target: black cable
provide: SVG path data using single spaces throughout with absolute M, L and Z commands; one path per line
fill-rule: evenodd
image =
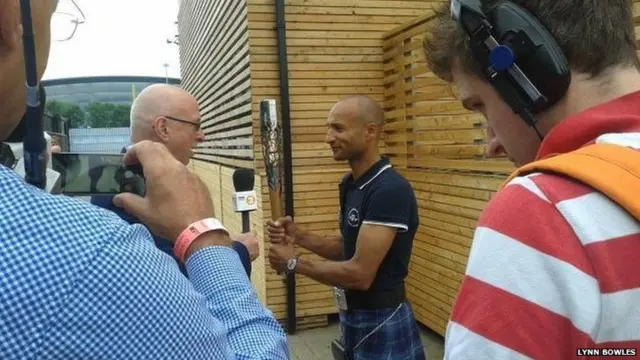
M 528 125 L 534 130 L 538 137 L 541 142 L 543 141 L 544 137 L 541 133 L 536 126 L 536 121 L 534 116 L 530 110 L 530 109 L 524 106 L 520 108 L 518 112 L 520 116 L 525 122 Z
M 544 140 L 544 137 L 538 129 L 535 124 L 532 124 L 531 127 L 533 128 L 541 142 Z

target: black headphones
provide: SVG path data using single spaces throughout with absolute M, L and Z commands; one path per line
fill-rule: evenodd
M 451 15 L 462 27 L 469 37 L 469 44 L 475 60 L 480 64 L 487 79 L 508 105 L 517 114 L 542 137 L 535 126 L 534 115 L 553 106 L 565 95 L 571 81 L 571 77 L 568 62 L 560 47 L 551 34 L 530 12 L 509 1 L 503 1 L 484 14 L 480 0 L 451 0 Z

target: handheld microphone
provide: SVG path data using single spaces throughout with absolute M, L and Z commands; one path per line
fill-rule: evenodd
M 250 221 L 249 212 L 257 210 L 257 197 L 254 188 L 255 179 L 254 178 L 254 170 L 247 168 L 239 168 L 234 171 L 233 176 L 234 193 L 232 199 L 235 212 L 242 212 L 242 232 L 245 233 L 250 231 Z

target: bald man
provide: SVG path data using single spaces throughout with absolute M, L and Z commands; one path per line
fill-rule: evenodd
M 204 140 L 204 135 L 200 127 L 200 120 L 199 105 L 196 99 L 188 92 L 176 86 L 167 84 L 153 84 L 142 90 L 132 104 L 130 116 L 130 140 L 132 144 L 147 140 L 162 143 L 166 146 L 174 157 L 185 165 L 189 164 L 193 147 Z M 257 239 L 252 233 L 231 235 L 234 240 L 232 245 L 238 254 L 248 276 L 251 274 L 251 262 L 256 259 L 259 254 L 259 244 Z M 113 196 L 93 196 L 90 203 L 116 213 L 123 219 L 132 224 L 141 223 L 140 220 L 113 204 Z M 154 234 L 155 243 L 158 248 L 174 258 L 172 242 Z M 178 261 L 180 270 L 187 276 L 186 266 Z
M 333 152 L 334 161 L 348 161 L 352 172 L 345 175 L 340 184 L 340 236 L 321 236 L 299 228 L 289 216 L 267 223 L 270 241 L 269 262 L 275 270 L 290 273 L 298 273 L 332 286 L 340 312 L 342 338 L 331 345 L 337 359 L 342 352 L 354 359 L 424 359 L 425 355 L 411 307 L 405 297 L 404 281 L 407 276 L 414 235 L 419 224 L 416 198 L 409 182 L 393 169 L 388 159 L 379 154 L 379 142 L 384 123 L 384 111 L 374 100 L 366 96 L 350 96 L 335 104 L 329 114 L 327 123 L 329 128 L 326 139 Z M 288 243 L 298 244 L 329 261 L 320 261 L 300 256 Z
M 137 97 L 132 105 L 131 112 L 131 143 L 137 143 L 143 140 L 149 140 L 164 143 L 176 159 L 187 165 L 192 155 L 192 149 L 206 138 L 200 128 L 200 121 L 199 104 L 193 96 L 181 88 L 167 84 L 155 84 L 147 87 Z

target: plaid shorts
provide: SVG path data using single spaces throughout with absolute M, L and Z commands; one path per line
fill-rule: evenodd
M 368 337 L 354 352 L 354 360 L 379 360 L 383 359 L 398 360 L 423 360 L 427 358 L 420 337 L 419 330 L 410 305 L 406 302 L 401 305 L 397 313 L 379 329 Z M 342 342 L 346 348 L 352 348 L 371 331 L 384 321 L 397 309 L 395 308 L 388 309 L 341 311 L 339 316 L 342 333 Z

